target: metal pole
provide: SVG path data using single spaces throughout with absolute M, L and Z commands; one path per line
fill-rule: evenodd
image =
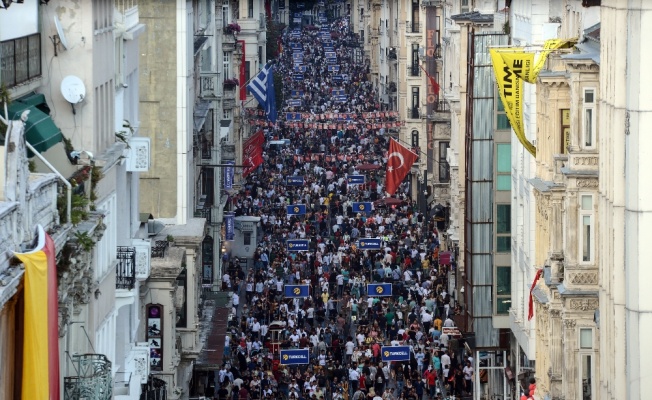
M 25 141 L 26 147 L 34 154 L 54 173 L 59 177 L 67 188 L 67 223 L 71 224 L 71 204 L 72 186 L 55 167 L 36 150 L 29 142 Z

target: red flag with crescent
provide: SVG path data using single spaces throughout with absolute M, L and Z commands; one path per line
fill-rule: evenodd
M 386 174 L 386 190 L 390 195 L 394 194 L 403 180 L 410 171 L 411 167 L 418 158 L 418 155 L 412 152 L 411 150 L 397 142 L 395 139 L 391 139 L 390 142 L 387 161 Z

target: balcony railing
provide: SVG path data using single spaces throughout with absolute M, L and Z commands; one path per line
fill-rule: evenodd
M 168 247 L 169 247 L 169 242 L 166 240 L 160 240 L 155 242 L 151 249 L 151 257 L 156 258 L 164 258 Z
M 450 112 L 450 107 L 448 102 L 444 100 L 439 100 L 435 102 L 435 111 L 438 112 Z
M 421 75 L 421 71 L 422 71 L 419 65 L 408 65 L 407 68 L 407 76 L 412 77 L 420 77 Z
M 420 111 L 419 107 L 413 107 L 408 109 L 408 118 L 413 119 L 419 119 L 420 117 Z
M 144 387 L 139 400 L 167 400 L 167 384 L 165 381 L 155 377 L 150 376 L 147 383 Z
M 116 269 L 116 289 L 125 289 L 130 290 L 134 288 L 136 277 L 136 252 L 135 247 L 117 246 L 117 257 L 118 263 Z
M 41 76 L 41 40 L 40 33 L 0 42 L 1 77 L 0 80 L 7 88 L 10 88 L 30 80 Z
M 422 26 L 421 25 L 419 22 L 413 22 L 409 21 L 407 22 L 406 23 L 406 32 L 409 33 L 421 33 Z
M 112 375 L 111 362 L 102 354 L 84 354 L 82 355 L 72 355 L 73 369 L 78 375 L 69 377 L 64 377 L 64 400 L 76 400 L 80 399 L 93 400 L 108 400 L 112 398 Z

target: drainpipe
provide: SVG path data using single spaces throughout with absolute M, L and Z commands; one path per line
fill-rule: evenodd
M 60 172 L 56 170 L 54 166 L 33 147 L 29 142 L 25 141 L 26 147 L 42 161 L 52 172 L 58 176 L 67 188 L 67 213 L 66 211 L 67 218 L 67 222 L 71 224 L 71 205 L 72 187 L 70 183 L 63 176 Z

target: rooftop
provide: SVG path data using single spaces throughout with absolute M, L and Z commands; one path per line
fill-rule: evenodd
M 494 23 L 494 14 L 483 14 L 477 11 L 472 12 L 468 12 L 451 16 L 451 19 L 457 21 L 469 21 L 475 23 Z

